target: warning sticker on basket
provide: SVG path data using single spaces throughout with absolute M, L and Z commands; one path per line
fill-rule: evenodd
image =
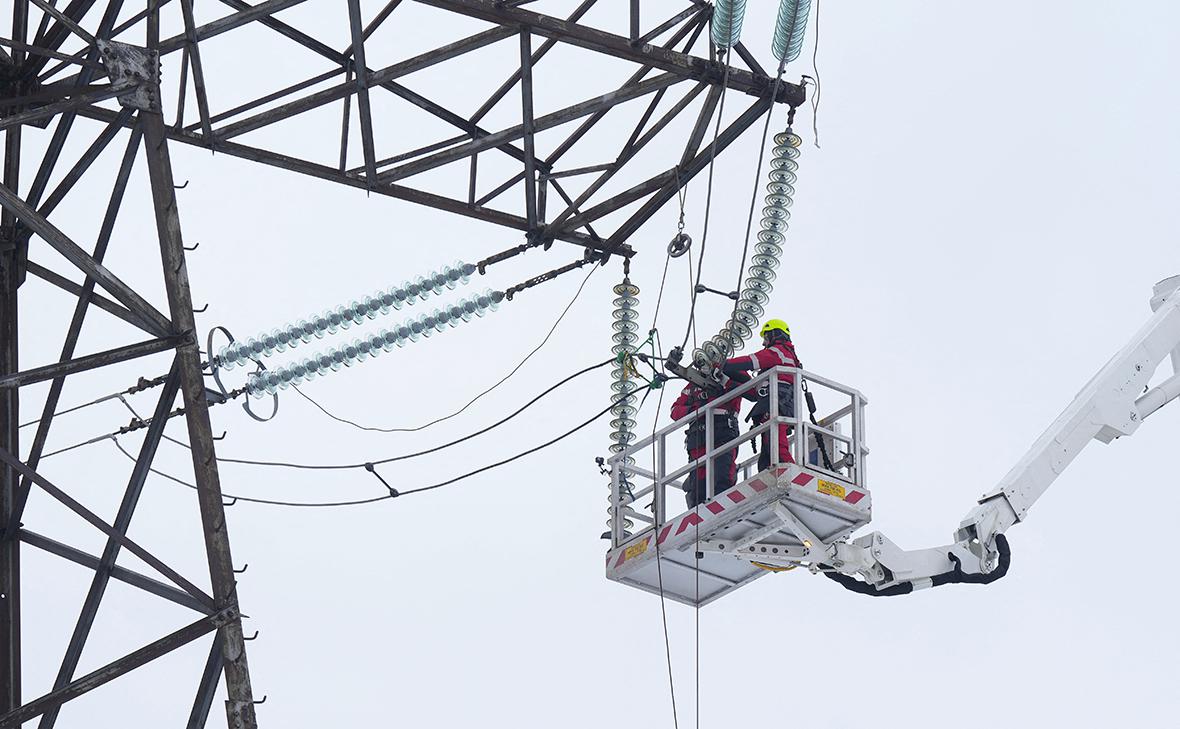
M 645 539 L 644 541 L 626 548 L 624 560 L 629 560 L 642 554 L 646 551 L 649 539 Z
M 846 491 L 842 485 L 821 479 L 818 479 L 818 492 L 836 497 L 840 499 L 845 499 Z

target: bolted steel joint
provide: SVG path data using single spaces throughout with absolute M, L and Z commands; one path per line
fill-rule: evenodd
M 150 112 L 161 112 L 160 91 L 160 62 L 158 52 L 141 47 L 119 42 L 99 39 L 98 44 L 101 59 L 114 86 L 124 86 L 128 89 L 117 97 L 122 106 Z

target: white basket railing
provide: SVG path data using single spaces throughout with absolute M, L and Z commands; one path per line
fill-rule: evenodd
M 612 546 L 617 546 L 630 538 L 623 526 L 628 519 L 657 528 L 667 521 L 669 486 L 683 493 L 683 479 L 704 464 L 707 498 L 714 498 L 716 460 L 722 455 L 767 434 L 771 468 L 779 466 L 780 424 L 789 425 L 790 453 L 794 461 L 808 469 L 858 487 L 865 487 L 864 407 L 868 403 L 859 391 L 799 368 L 777 367 L 766 371 L 634 444 L 608 459 L 611 476 L 612 500 L 611 524 Z M 724 443 L 715 443 L 715 415 L 729 414 L 721 406 L 766 388 L 770 418 Z M 705 454 L 690 461 L 681 442 L 669 452 L 668 437 L 686 430 L 696 421 L 703 418 L 705 427 Z M 756 474 L 757 454 L 737 464 L 739 482 Z M 809 390 L 817 403 L 816 423 L 810 421 L 806 396 Z M 624 473 L 634 485 L 631 493 L 620 499 L 620 481 Z M 795 408 L 792 415 L 780 415 L 779 401 L 789 397 Z M 636 459 L 632 465 L 625 462 L 627 456 Z M 669 467 L 669 460 L 685 464 Z

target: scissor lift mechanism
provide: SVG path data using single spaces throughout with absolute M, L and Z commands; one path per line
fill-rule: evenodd
M 1180 395 L 1180 275 L 1157 284 L 1151 304 L 1154 315 L 1094 377 L 992 492 L 987 493 L 962 521 L 952 544 L 923 550 L 904 551 L 878 531 L 850 540 L 851 535 L 871 521 L 871 496 L 865 484 L 864 397 L 855 390 L 803 370 L 780 367 L 767 372 L 610 459 L 613 496 L 611 546 L 606 557 L 606 577 L 691 605 L 704 605 L 772 571 L 802 566 L 835 579 L 849 589 L 873 595 L 894 595 L 952 582 L 991 582 L 1007 571 L 1008 550 L 1004 532 L 1025 517 L 1034 503 L 1092 439 L 1106 443 L 1136 431 L 1145 418 Z M 715 444 L 712 414 L 728 401 L 760 387 L 768 388 L 772 415 L 786 388 L 794 387 L 796 411 L 793 417 L 777 416 L 728 443 Z M 790 423 L 792 463 L 772 462 L 769 469 L 753 473 L 756 456 L 739 464 L 739 484 L 720 494 L 713 494 L 713 458 L 769 432 L 771 456 L 778 454 L 778 423 Z M 700 416 L 706 419 L 706 455 L 673 470 L 668 470 L 669 440 Z M 667 518 L 669 486 L 679 495 L 686 477 L 702 464 L 707 468 L 708 500 L 693 509 Z M 839 400 L 839 407 L 812 423 L 803 413 L 803 387 L 809 386 L 820 402 Z M 1170 356 L 1174 374 L 1154 388 L 1147 387 L 1159 365 Z M 631 493 L 620 493 L 623 476 L 633 484 Z M 818 447 L 821 438 L 831 459 L 825 464 Z M 645 526 L 634 535 L 626 525 L 637 521 Z M 673 454 L 683 452 L 679 438 L 672 438 Z

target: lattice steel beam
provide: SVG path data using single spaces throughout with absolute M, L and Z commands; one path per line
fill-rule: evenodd
M 358 0 L 345 0 L 336 13 L 349 44 L 338 51 L 317 28 L 309 32 L 276 15 L 303 0 L 221 0 L 228 14 L 198 26 L 192 0 L 153 0 L 119 24 L 124 0 L 13 0 L 11 31 L 0 52 L 0 131 L 5 137 L 0 197 L 0 593 L 0 727 L 41 716 L 41 729 L 52 728 L 65 702 L 203 635 L 216 631 L 195 692 L 188 727 L 204 727 L 221 676 L 225 676 L 227 724 L 253 728 L 257 723 L 221 493 L 169 155 L 173 141 L 495 224 L 525 238 L 524 248 L 564 241 L 606 256 L 636 254 L 627 241 L 677 192 L 776 104 L 796 107 L 804 102 L 803 86 L 770 79 L 750 51 L 737 43 L 729 57 L 714 55 L 703 37 L 713 8 L 706 0 L 671 2 L 656 25 L 644 27 L 640 0 L 605 3 L 583 0 L 564 18 L 544 14 L 544 0 L 389 0 L 367 18 Z M 117 514 L 108 522 L 38 471 L 66 380 L 87 369 L 173 349 L 174 369 L 160 396 Z M 183 401 L 210 577 L 211 595 L 125 535 L 166 422 L 178 393 Z M 53 690 L 22 706 L 20 611 L 20 543 L 95 570 Z M 81 679 L 72 679 L 110 578 L 206 614 L 197 622 Z M 214 111 L 222 92 L 209 59 L 225 45 L 208 41 L 258 26 L 284 37 L 295 51 L 328 60 L 332 69 Z M 103 264 L 138 156 L 146 158 L 168 304 L 167 315 Z M 21 368 L 17 350 L 18 289 L 29 272 L 76 299 L 57 360 Z M 84 250 L 51 219 L 111 144 L 128 137 L 92 251 Z M 538 64 L 563 47 L 587 50 L 624 71 L 613 84 L 605 73 L 587 82 L 582 103 L 545 109 L 536 90 Z M 413 76 L 429 68 L 467 62 L 480 48 L 514 43 L 513 58 L 488 96 L 457 105 Z M 415 56 L 373 59 L 391 47 L 368 40 L 414 6 L 439 18 L 474 18 L 487 26 Z M 24 508 L 35 485 L 106 535 L 106 549 L 97 557 L 23 527 Z M 341 113 L 325 133 L 342 141 L 324 160 L 304 150 L 280 153 L 262 141 L 289 120 L 330 105 Z M 150 334 L 151 339 L 80 354 L 77 342 L 92 305 Z M 437 137 L 400 148 L 381 97 L 412 105 L 438 121 Z M 584 139 L 627 103 L 642 111 L 604 158 L 598 147 L 575 168 L 562 169 L 562 160 L 585 149 Z M 35 434 L 23 459 L 18 435 L 20 387 L 47 379 L 50 383 Z M 48 242 L 81 276 L 81 282 L 26 255 L 32 236 Z M 38 159 L 21 158 L 24 126 L 55 123 Z M 718 124 L 725 93 L 755 97 L 737 118 Z M 124 548 L 162 575 L 162 581 L 114 564 Z M 73 161 L 75 129 L 93 121 L 103 124 Z M 179 74 L 160 79 L 158 57 L 180 51 Z M 651 145 L 681 119 L 690 131 L 674 144 Z M 176 118 L 167 124 L 160 106 L 163 91 L 177 92 Z M 492 111 L 510 103 L 520 122 L 492 126 Z M 427 189 L 428 171 L 456 168 L 453 178 Z M 160 39 L 160 12 L 170 12 L 174 36 Z M 494 153 L 498 178 L 491 181 L 479 157 Z M 613 15 L 622 35 L 588 23 Z M 644 149 L 655 164 L 638 175 L 635 160 Z M 263 70 L 268 58 L 249 58 L 252 46 L 244 46 L 243 59 Z M 195 98 L 196 118 L 185 120 L 186 98 Z M 555 144 L 541 145 L 547 130 L 561 130 Z M 360 151 L 348 148 L 355 133 Z M 31 33 L 30 14 L 40 19 Z

